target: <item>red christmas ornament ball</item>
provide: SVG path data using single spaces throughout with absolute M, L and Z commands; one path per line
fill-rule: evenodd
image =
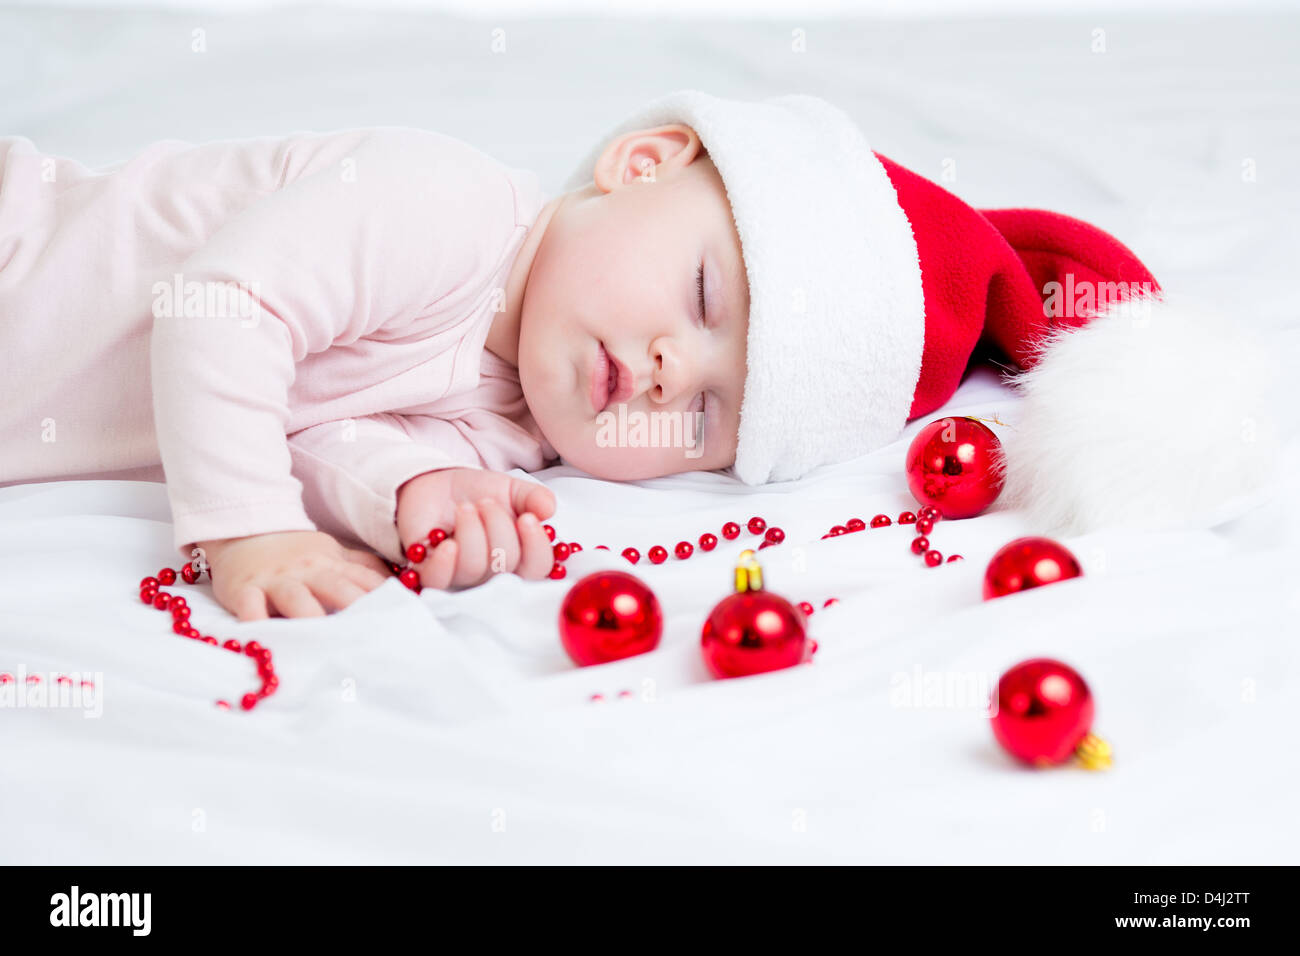
M 559 618 L 559 628 L 562 644 L 569 655 L 579 667 L 600 664 L 648 652 L 657 647 L 662 633 L 663 615 L 657 598 L 645 584 L 633 575 L 616 571 L 598 571 L 573 584 L 561 607 Z
M 1023 662 L 1008 670 L 1000 679 L 994 698 L 995 710 L 991 722 L 994 735 L 1003 748 L 1020 760 L 1040 766 L 1062 763 L 1072 756 L 1091 728 L 1094 716 L 1094 703 L 1091 692 L 1084 680 L 1074 669 L 1059 661 L 1040 658 Z
M 712 675 L 718 678 L 746 676 L 790 667 L 806 662 L 812 655 L 812 643 L 807 637 L 804 613 L 777 594 L 761 590 L 734 593 L 723 599 L 708 616 L 702 630 L 702 650 L 705 663 Z
M 944 518 L 968 518 L 982 513 L 996 500 L 1004 485 L 1002 446 L 996 435 L 984 423 L 969 417 L 949 417 L 930 422 L 913 439 L 906 457 L 906 471 L 910 490 L 919 503 L 935 507 Z
M 983 588 L 983 596 L 986 600 L 1071 578 L 1082 576 L 1083 572 L 1075 556 L 1063 546 L 1049 538 L 1030 536 L 1013 540 L 998 551 L 991 560 L 986 571 Z

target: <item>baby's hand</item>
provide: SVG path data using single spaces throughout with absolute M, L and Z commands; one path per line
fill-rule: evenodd
M 542 485 L 484 469 L 451 468 L 422 474 L 406 482 L 398 491 L 397 526 L 403 549 L 416 542 L 426 542 L 431 529 L 441 528 L 451 535 L 417 565 L 423 586 L 441 589 L 472 586 L 501 571 L 512 572 L 532 581 L 546 577 L 553 565 L 553 547 L 541 523 L 555 512 L 554 494 Z
M 288 531 L 198 543 L 210 567 L 214 596 L 223 607 L 243 621 L 265 619 L 272 608 L 283 617 L 324 616 L 326 607 L 337 611 L 390 578 L 389 569 L 381 558 L 368 552 L 346 549 L 328 533 L 309 531 Z

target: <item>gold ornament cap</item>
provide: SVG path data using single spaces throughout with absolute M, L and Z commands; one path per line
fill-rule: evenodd
M 1089 732 L 1078 745 L 1075 752 L 1076 758 L 1085 769 L 1094 771 L 1109 769 L 1113 764 L 1113 753 L 1110 744 L 1099 736 Z
M 747 549 L 740 554 L 735 569 L 735 592 L 740 593 L 763 590 L 762 569 L 757 559 L 756 551 Z

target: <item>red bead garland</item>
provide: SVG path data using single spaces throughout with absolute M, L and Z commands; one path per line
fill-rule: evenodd
M 912 552 L 921 556 L 926 567 L 934 567 L 946 562 L 942 553 L 929 547 L 928 534 L 940 519 L 939 509 L 926 504 L 918 512 L 902 511 L 895 521 L 900 525 L 915 525 L 918 533 L 911 545 Z M 720 529 L 723 540 L 736 540 L 744 530 L 764 535 L 756 550 L 783 544 L 786 539 L 785 531 L 778 526 L 769 526 L 762 516 L 752 516 L 744 526 L 732 521 L 724 523 Z M 543 527 L 553 546 L 554 561 L 548 577 L 553 580 L 563 580 L 567 575 L 565 560 L 583 550 L 579 542 L 558 542 L 555 527 L 545 523 Z M 843 525 L 834 525 L 822 538 L 831 538 L 894 525 L 895 520 L 884 514 L 877 514 L 868 522 L 856 517 L 848 519 Z M 443 529 L 433 529 L 426 542 L 414 542 L 406 548 L 406 556 L 414 561 L 417 556 L 422 560 L 449 536 Z M 390 562 L 390 568 L 406 587 L 418 594 L 422 589 L 418 571 L 412 567 L 403 568 Z M 675 543 L 672 553 L 678 560 L 688 560 L 697 548 L 686 539 Z M 659 565 L 668 561 L 669 549 L 654 544 L 645 555 L 652 564 Z M 707 531 L 697 538 L 700 552 L 710 552 L 716 549 L 720 537 Z M 622 557 L 634 566 L 641 560 L 642 553 L 632 546 L 621 550 Z M 799 605 L 805 616 L 813 614 L 813 606 L 806 601 Z M 947 556 L 947 563 L 962 560 L 962 555 Z M 823 606 L 828 608 L 839 600 L 830 597 Z M 610 550 L 606 545 L 597 545 L 597 550 Z M 178 633 L 182 622 L 177 621 Z
M 16 684 L 16 679 L 12 673 L 0 672 L 0 685 Z M 70 686 L 77 682 L 67 675 L 63 674 L 56 677 L 55 684 Z M 26 685 L 39 685 L 42 677 L 38 674 L 31 674 L 26 677 Z M 94 689 L 95 685 L 93 681 L 86 679 L 81 679 L 79 683 L 81 688 Z
M 911 553 L 921 556 L 927 567 L 935 567 L 940 564 L 963 560 L 962 555 L 954 554 L 947 557 L 946 562 L 942 553 L 930 547 L 929 535 L 941 517 L 938 509 L 930 505 L 925 505 L 918 512 L 904 511 L 897 516 L 897 525 L 914 525 L 917 534 L 910 544 Z M 851 519 L 843 525 L 832 526 L 821 538 L 825 539 L 859 532 L 867 528 L 876 529 L 890 526 L 895 522 L 888 515 L 876 514 L 868 524 L 857 518 Z
M 895 520 L 884 514 L 877 514 L 868 522 L 856 517 L 833 526 L 822 538 L 830 538 L 893 525 L 915 525 L 917 534 L 911 544 L 912 553 L 921 556 L 926 567 L 935 567 L 945 562 L 942 553 L 931 548 L 928 536 L 941 516 L 936 507 L 926 504 L 916 512 L 902 511 Z M 720 529 L 722 540 L 735 541 L 745 530 L 763 537 L 756 550 L 783 544 L 786 538 L 784 530 L 778 526 L 769 526 L 762 516 L 753 516 L 743 525 L 728 520 Z M 553 546 L 553 564 L 548 576 L 553 581 L 567 577 L 565 562 L 571 555 L 583 551 L 579 542 L 558 542 L 556 529 L 549 523 L 542 526 Z M 414 542 L 406 548 L 406 557 L 416 563 L 424 559 L 450 535 L 442 529 L 432 529 L 426 542 Z M 406 587 L 417 593 L 422 590 L 418 570 L 410 566 L 406 568 L 390 563 L 390 567 Z M 668 561 L 669 549 L 657 544 L 648 549 L 646 556 L 652 564 L 659 565 Z M 695 553 L 695 547 L 688 539 L 675 543 L 672 553 L 679 560 L 687 560 Z M 711 552 L 717 548 L 719 537 L 706 531 L 697 539 L 700 552 Z M 641 551 L 629 546 L 620 553 L 633 566 L 641 560 Z M 805 601 L 797 605 L 802 617 L 807 618 L 814 613 L 813 604 Z M 839 602 L 833 597 L 824 601 L 823 608 L 830 608 Z M 949 555 L 947 563 L 962 560 L 961 555 Z M 188 620 L 177 620 L 177 632 Z M 605 545 L 598 545 L 596 549 L 609 550 Z M 156 597 L 156 587 L 150 600 Z
M 217 646 L 226 651 L 247 656 L 254 660 L 261 683 L 260 690 L 243 695 L 239 704 L 243 710 L 250 710 L 278 689 L 279 680 L 273 669 L 271 651 L 254 640 L 245 645 L 232 639 L 222 643 L 212 636 L 203 634 L 190 624 L 191 610 L 185 597 L 162 591 L 160 587 L 174 584 L 178 579 L 191 584 L 198 580 L 200 573 L 190 564 L 185 564 L 179 573 L 173 568 L 163 568 L 156 575 L 143 578 L 139 583 L 139 596 L 142 603 L 151 604 L 157 609 L 169 611 L 173 620 L 172 629 L 175 634 L 212 646 Z M 215 704 L 219 709 L 230 710 L 230 703 L 220 699 Z

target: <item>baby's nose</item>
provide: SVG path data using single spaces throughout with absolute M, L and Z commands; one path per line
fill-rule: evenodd
M 664 338 L 656 341 L 653 351 L 654 362 L 650 392 L 651 397 L 655 402 L 666 403 L 671 402 L 679 396 L 685 387 L 690 374 L 689 363 L 684 360 L 680 352 L 670 339 Z

